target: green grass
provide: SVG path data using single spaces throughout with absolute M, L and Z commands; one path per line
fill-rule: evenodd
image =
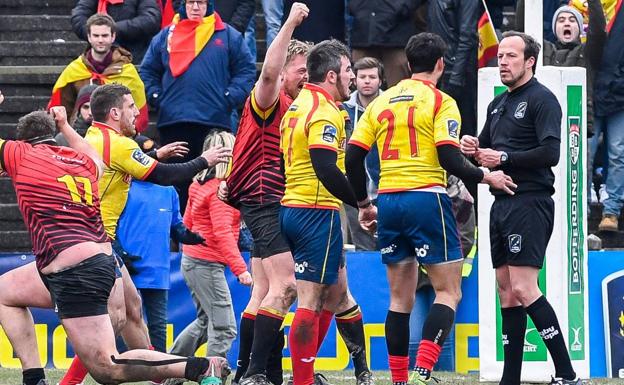
M 446 372 L 439 372 L 434 374 L 440 381 L 440 385 L 444 384 L 455 385 L 470 385 L 474 384 L 495 385 L 494 383 L 479 383 L 477 374 L 463 375 Z M 355 385 L 355 379 L 352 372 L 346 371 L 341 372 L 324 372 L 329 381 L 335 385 Z M 0 385 L 6 385 L 21 384 L 21 370 L 17 369 L 12 369 L 0 368 Z M 584 382 L 588 385 L 624 385 L 624 379 L 594 379 Z M 55 385 L 60 379 L 65 372 L 63 370 L 45 370 L 51 385 Z M 376 383 L 379 385 L 390 385 L 389 373 L 384 371 L 375 372 Z M 90 378 L 88 378 L 83 385 L 96 385 L 97 383 Z M 135 383 L 136 384 L 148 384 L 145 382 Z M 191 381 L 184 384 L 193 384 Z

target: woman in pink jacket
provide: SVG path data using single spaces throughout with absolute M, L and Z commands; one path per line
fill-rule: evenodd
M 220 181 L 224 179 L 229 171 L 229 164 L 221 164 L 213 168 L 202 171 L 195 178 L 189 189 L 189 196 L 183 223 L 192 231 L 200 234 L 205 240 L 205 244 L 193 245 L 184 245 L 181 266 L 181 270 L 191 294 L 197 310 L 197 319 L 187 326 L 174 342 L 171 352 L 180 354 L 193 355 L 198 347 L 207 341 L 207 355 L 226 357 L 237 332 L 230 291 L 224 273 L 226 265 L 237 276 L 240 284 L 251 285 L 252 279 L 250 274 L 237 246 L 240 224 L 240 215 L 238 211 L 218 199 L 216 194 Z M 232 149 L 235 137 L 225 132 L 213 132 L 204 141 L 204 151 L 212 147 L 224 147 Z

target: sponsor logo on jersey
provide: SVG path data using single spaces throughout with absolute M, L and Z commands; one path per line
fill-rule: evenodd
M 84 159 L 76 158 L 70 158 L 55 154 L 51 156 L 55 159 L 65 163 L 78 164 L 86 164 L 86 162 Z
M 132 158 L 136 161 L 145 166 L 149 165 L 150 159 L 145 153 L 144 153 L 139 149 L 135 149 L 132 154 Z
M 453 119 L 449 119 L 445 122 L 447 123 L 447 128 L 449 136 L 453 138 L 458 138 L 459 130 L 460 125 L 458 121 Z
M 325 125 L 323 129 L 322 138 L 322 140 L 329 143 L 333 143 L 336 137 L 337 133 L 337 128 L 332 125 Z
M 414 100 L 414 96 L 412 95 L 401 95 L 392 98 L 389 100 L 389 104 L 391 104 L 399 102 L 409 102 Z

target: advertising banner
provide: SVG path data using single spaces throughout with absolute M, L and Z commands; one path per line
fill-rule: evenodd
M 386 279 L 386 273 L 378 252 L 347 252 L 348 276 L 351 292 L 362 309 L 368 357 L 371 368 L 375 370 L 388 370 L 384 323 L 389 303 L 389 290 Z M 477 294 L 477 275 L 474 271 L 471 276 L 464 280 L 462 288 L 465 295 L 456 315 L 455 352 L 455 365 L 458 372 L 465 373 L 479 370 L 478 351 L 478 331 Z M 41 361 L 44 366 L 63 369 L 68 368 L 74 354 L 63 328 L 59 323 L 58 318 L 52 310 L 32 309 Z M 167 347 L 171 346 L 175 337 L 191 322 L 195 319 L 196 311 L 180 270 L 180 253 L 171 253 L 171 287 L 169 292 L 168 309 Z M 352 368 L 350 355 L 333 322 L 318 356 L 315 366 L 317 370 L 342 370 Z M 250 292 L 248 287 L 242 286 L 227 269 L 226 275 L 232 296 L 235 314 L 238 320 L 249 298 Z M 20 364 L 4 332 L 0 329 L 0 367 L 19 368 Z M 32 255 L 12 254 L 0 254 L 0 274 L 34 260 Z M 228 356 L 231 365 L 235 367 L 238 350 L 238 339 L 235 340 Z M 288 370 L 292 368 L 287 343 L 284 352 L 283 367 Z M 294 307 L 284 320 L 287 334 L 294 314 Z M 195 352 L 198 357 L 206 354 L 206 343 Z M 474 269 L 478 269 L 478 261 L 474 260 Z
M 624 270 L 608 275 L 602 282 L 603 315 L 605 320 L 604 327 L 607 377 L 624 378 Z

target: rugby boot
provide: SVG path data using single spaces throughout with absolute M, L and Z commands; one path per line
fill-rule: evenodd
M 209 365 L 205 373 L 200 377 L 199 382 L 200 385 L 225 385 L 227 378 L 231 372 L 231 368 L 230 368 L 226 358 L 220 357 L 208 357 Z

